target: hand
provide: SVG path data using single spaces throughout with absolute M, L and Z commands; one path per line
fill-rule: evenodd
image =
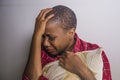
M 46 14 L 50 12 L 52 9 L 53 8 L 48 8 L 41 10 L 41 11 L 36 19 L 35 29 L 34 34 L 43 35 L 44 34 L 47 21 L 55 15 L 53 14 L 51 15 L 46 18 L 45 19 Z
M 83 80 L 96 80 L 92 72 L 91 71 L 82 61 L 76 54 L 75 56 L 75 53 L 67 51 L 66 52 L 59 60 L 59 62 L 60 66 L 61 66 L 67 70 L 71 72 L 76 74 L 77 75 Z
M 72 52 L 66 51 L 66 53 L 58 60 L 60 61 L 59 64 L 64 68 L 73 73 L 78 74 L 80 70 L 84 69 L 86 66 L 77 55 L 76 55 Z

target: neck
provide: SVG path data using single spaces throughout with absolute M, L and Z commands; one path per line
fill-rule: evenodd
M 63 51 L 58 54 L 58 55 L 62 55 L 66 52 L 64 51 L 72 51 L 73 48 L 75 43 L 75 39 L 73 38 L 70 42 L 69 46 Z

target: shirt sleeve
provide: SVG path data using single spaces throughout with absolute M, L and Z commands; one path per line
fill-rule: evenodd
M 110 68 L 110 66 L 107 56 L 106 57 L 104 50 L 102 53 L 103 65 L 103 79 L 101 80 L 112 80 Z

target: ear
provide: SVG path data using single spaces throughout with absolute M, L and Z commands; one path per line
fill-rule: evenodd
M 75 32 L 75 28 L 71 28 L 70 30 L 69 28 L 68 35 L 71 40 L 72 39 L 74 38 Z

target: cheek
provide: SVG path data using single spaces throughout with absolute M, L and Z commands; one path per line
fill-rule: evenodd
M 64 36 L 63 38 L 59 38 L 59 39 L 55 41 L 54 46 L 58 49 L 56 50 L 61 50 L 65 49 L 68 45 L 68 38 L 67 40 Z
M 62 45 L 61 44 L 61 40 L 59 38 L 58 40 L 56 39 L 55 41 L 50 44 L 57 50 L 59 50 L 60 49 Z

